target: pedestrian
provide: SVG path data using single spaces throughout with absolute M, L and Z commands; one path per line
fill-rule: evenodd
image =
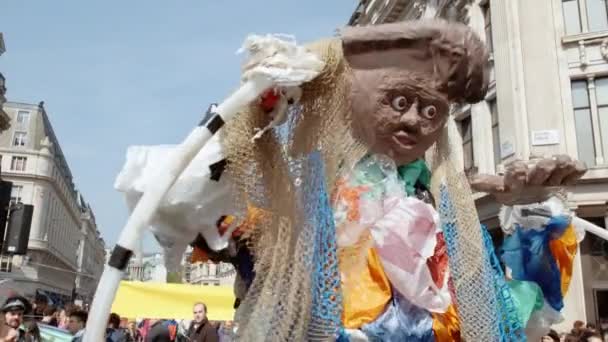
M 219 332 L 219 341 L 222 342 L 231 342 L 233 337 L 234 332 L 233 329 L 233 322 L 231 321 L 225 321 L 221 326 Z
M 145 342 L 170 342 L 172 341 L 170 332 L 168 326 L 164 324 L 163 320 L 150 320 L 150 329 L 146 337 Z
M 544 342 L 560 342 L 560 338 L 559 336 L 555 330 L 550 330 L 550 332 L 546 335 L 542 337 L 541 341 Z
M 593 331 L 588 330 L 588 331 L 583 332 L 579 340 L 579 342 L 602 342 L 602 337 L 598 334 Z
M 41 333 L 40 335 L 40 330 L 36 321 L 32 320 L 25 322 L 25 341 L 28 342 L 42 342 Z
M 68 326 L 68 330 L 74 337 L 71 342 L 82 342 L 84 337 L 84 333 L 88 315 L 87 313 L 81 310 L 76 310 L 71 312 L 69 316 Z
M 41 321 L 42 323 L 50 326 L 57 327 L 58 325 L 58 321 L 56 317 L 57 308 L 51 306 L 49 307 L 48 307 L 44 310 L 43 317 Z
M 578 342 L 580 339 L 582 335 L 585 330 L 585 326 L 584 322 L 580 321 L 575 321 L 573 324 L 573 328 L 570 333 L 566 335 L 565 342 Z
M 69 313 L 66 308 L 62 308 L 59 312 L 58 324 L 58 328 L 62 329 L 67 330 L 68 326 L 69 318 Z
M 126 342 L 127 337 L 126 332 L 122 329 L 120 327 L 121 320 L 119 315 L 115 313 L 111 313 L 109 317 L 108 326 L 106 330 L 106 342 Z
M 193 342 L 219 342 L 219 338 L 217 330 L 209 321 L 207 318 L 207 308 L 205 304 L 201 302 L 194 304 L 193 311 L 194 319 L 189 328 L 188 333 L 188 338 Z
M 21 327 L 25 313 L 28 313 L 32 308 L 26 298 L 16 295 L 18 296 L 12 296 L 7 299 L 2 307 L 2 309 L 4 324 L 7 328 L 7 331 L 5 339 L 8 341 L 25 342 L 25 336 L 26 332 Z
M 137 328 L 136 322 L 132 321 L 128 323 L 127 332 L 127 341 L 132 342 L 141 342 L 144 340 L 143 339 L 140 332 Z
M 42 294 L 36 294 L 34 301 L 34 306 L 33 315 L 37 321 L 42 319 L 44 315 L 44 311 L 47 309 L 49 300 L 48 301 L 48 297 Z

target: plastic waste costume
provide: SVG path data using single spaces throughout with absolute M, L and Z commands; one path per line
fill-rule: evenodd
M 173 265 L 189 243 L 216 259 L 234 263 L 245 286 L 238 291 L 237 334 L 242 341 L 360 341 L 512 341 L 537 340 L 559 319 L 572 271 L 572 263 L 581 235 L 571 223 L 570 215 L 559 196 L 553 196 L 555 188 L 575 182 L 585 171 L 584 166 L 563 156 L 544 160 L 529 168 L 523 161 L 509 164 L 503 176 L 481 176 L 473 181 L 474 188 L 494 194 L 505 205 L 500 216 L 505 238 L 501 249 L 495 251 L 486 229 L 480 225 L 469 184 L 463 172 L 461 141 L 450 111 L 453 104 L 475 103 L 484 99 L 488 84 L 487 53 L 483 44 L 466 26 L 440 21 L 422 21 L 343 29 L 339 38 L 312 43 L 304 49 L 322 62 L 317 77 L 299 86 L 271 89 L 224 126 L 211 145 L 205 147 L 172 188 L 151 227 L 165 251 L 167 265 Z M 149 185 L 149 175 L 172 147 L 134 147 L 116 184 L 132 206 Z M 259 54 L 270 56 L 283 52 L 280 38 L 254 36 L 249 42 Z M 272 68 L 292 68 L 285 60 L 269 66 L 266 59 L 250 58 L 244 68 L 243 77 Z M 234 216 L 233 224 L 222 224 L 221 217 Z M 502 262 L 510 271 L 510 279 L 505 276 Z

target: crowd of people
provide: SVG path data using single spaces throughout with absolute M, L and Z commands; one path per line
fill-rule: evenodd
M 146 319 L 132 320 L 121 318 L 116 312 L 109 315 L 106 333 L 106 342 L 231 342 L 235 327 L 231 321 L 221 322 L 209 321 L 207 317 L 207 307 L 202 301 L 193 305 L 193 319 L 180 321 L 161 319 Z M 24 297 L 16 295 L 6 299 L 1 308 L 3 324 L 0 324 L 0 342 L 42 342 L 39 326 L 50 326 L 70 333 L 72 342 L 79 342 L 83 341 L 88 314 L 85 308 L 73 305 L 68 305 L 62 308 L 52 307 L 42 300 L 35 300 L 33 304 Z M 541 342 L 608 342 L 608 320 L 598 328 L 593 324 L 576 321 L 570 332 L 559 334 L 553 330 L 543 337 Z
M 562 334 L 561 340 L 567 342 L 604 342 L 608 341 L 608 322 L 602 321 L 602 326 L 598 329 L 595 324 L 589 323 L 585 324 L 584 322 L 580 321 L 575 321 L 572 328 L 570 332 L 566 334 Z
M 232 322 L 217 322 L 209 321 L 207 317 L 207 306 L 202 302 L 193 304 L 193 319 L 180 321 L 161 319 L 145 319 L 131 320 L 121 317 L 115 313 L 110 314 L 106 331 L 106 342 L 230 342 L 234 333 Z M 0 342 L 42 342 L 41 327 L 52 327 L 71 335 L 71 342 L 79 342 L 83 341 L 88 314 L 87 309 L 74 305 L 67 305 L 62 308 L 51 306 L 45 301 L 34 300 L 32 304 L 26 297 L 15 295 L 6 299 L 1 308 L 3 324 L 0 324 Z

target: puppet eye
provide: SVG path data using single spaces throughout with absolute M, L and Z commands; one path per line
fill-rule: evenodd
M 406 109 L 408 102 L 406 97 L 402 96 L 396 96 L 392 101 L 391 105 L 393 108 L 394 109 L 398 111 L 402 111 Z
M 431 105 L 424 107 L 422 111 L 423 116 L 428 119 L 433 119 L 437 114 L 437 110 L 435 106 Z

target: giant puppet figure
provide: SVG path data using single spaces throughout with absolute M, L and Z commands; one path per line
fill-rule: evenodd
M 493 194 L 504 206 L 500 218 L 505 237 L 502 247 L 495 251 L 487 230 L 479 223 L 469 181 L 463 171 L 461 140 L 450 110 L 456 105 L 483 101 L 488 87 L 488 54 L 482 41 L 465 25 L 440 21 L 417 21 L 344 29 L 339 37 L 299 47 L 273 36 L 250 38 L 247 48 L 252 55 L 244 66 L 243 81 L 271 72 L 279 79 L 313 70 L 315 75 L 268 88 L 257 99 L 239 109 L 235 118 L 224 123 L 217 115 L 205 122 L 212 132 L 219 131 L 178 178 L 149 224 L 165 251 L 168 265 L 175 264 L 188 243 L 236 266 L 240 277 L 237 338 L 244 341 L 367 341 L 536 341 L 559 319 L 578 243 L 582 237 L 559 189 L 576 182 L 585 172 L 585 166 L 565 156 L 550 157 L 534 163 L 515 161 L 508 164 L 503 175 L 479 175 L 471 183 L 475 189 Z M 134 207 L 141 195 L 155 185 L 152 175 L 173 147 L 133 147 L 116 187 L 126 193 L 130 204 Z M 221 220 L 231 216 L 234 222 Z

